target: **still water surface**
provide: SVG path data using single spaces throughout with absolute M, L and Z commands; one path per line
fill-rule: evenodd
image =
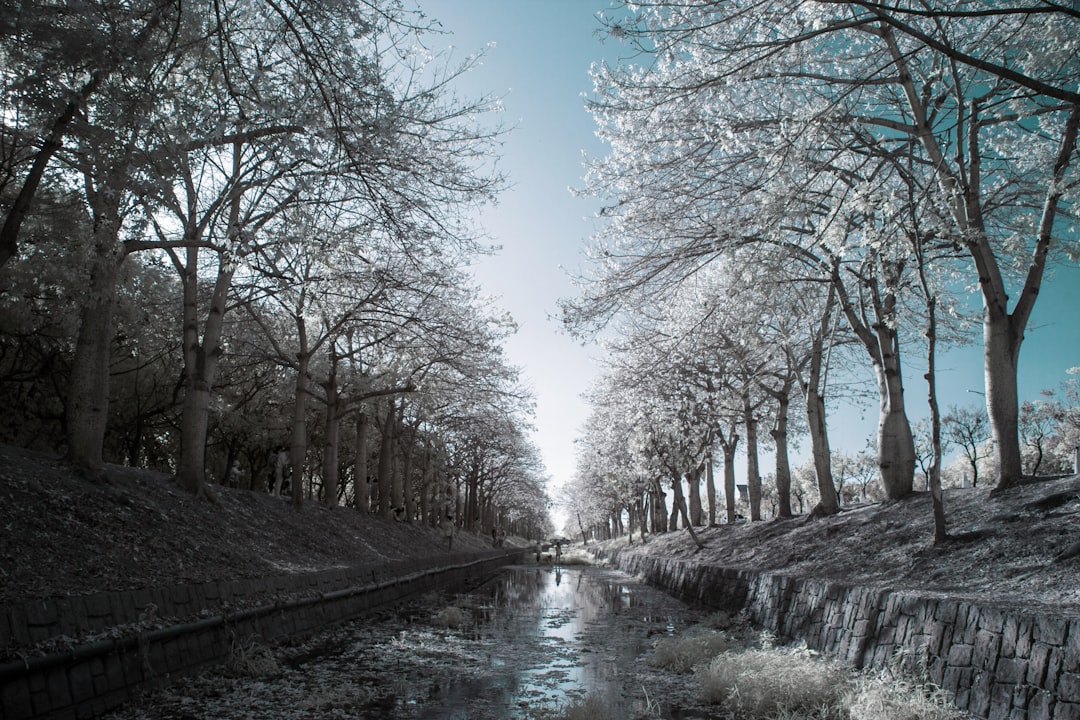
M 638 682 L 653 641 L 697 621 L 701 615 L 680 602 L 621 573 L 596 567 L 541 568 L 513 567 L 472 595 L 481 602 L 479 617 L 471 638 L 490 653 L 490 662 L 463 677 L 444 677 L 437 691 L 420 698 L 414 691 L 396 699 L 394 710 L 400 712 L 404 704 L 416 703 L 419 717 L 472 718 L 481 717 L 526 717 L 540 709 L 552 709 L 586 693 L 604 697 L 609 707 L 622 707 L 641 699 L 643 689 Z
M 539 717 L 587 694 L 603 697 L 615 718 L 637 715 L 647 698 L 670 707 L 669 680 L 649 666 L 647 659 L 655 640 L 699 621 L 703 613 L 617 571 L 591 566 L 557 567 L 532 565 L 512 567 L 468 595 L 430 599 L 336 628 L 297 646 L 275 651 L 276 672 L 262 677 L 227 677 L 217 671 L 182 680 L 112 715 L 117 720 L 219 718 L 436 718 L 472 720 Z M 459 627 L 446 627 L 438 621 L 449 616 L 463 620 Z

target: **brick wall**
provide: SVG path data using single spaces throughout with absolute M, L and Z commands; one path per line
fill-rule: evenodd
M 784 638 L 805 640 L 808 646 L 855 666 L 880 668 L 900 652 L 915 656 L 925 653 L 930 679 L 950 693 L 957 707 L 989 720 L 1080 720 L 1080 616 L 1056 611 L 992 605 L 891 590 L 852 587 L 837 583 L 772 574 L 763 574 L 623 551 L 602 554 L 625 570 L 682 597 L 717 608 L 746 611 L 754 622 Z
M 0 611 L 0 639 L 8 648 L 43 641 L 54 641 L 63 636 L 79 638 L 62 651 L 0 663 L 0 716 L 5 720 L 91 718 L 126 701 L 138 688 L 224 660 L 235 642 L 257 636 L 267 643 L 283 637 L 305 634 L 358 616 L 371 609 L 427 591 L 456 589 L 478 581 L 520 557 L 520 550 L 455 555 L 368 567 L 239 581 L 190 585 L 36 601 Z M 184 618 L 174 622 L 152 621 L 146 613 L 151 602 L 158 618 Z

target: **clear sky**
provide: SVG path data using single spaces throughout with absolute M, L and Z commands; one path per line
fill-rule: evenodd
M 494 94 L 503 97 L 502 122 L 515 128 L 505 138 L 500 167 L 510 175 L 511 189 L 479 218 L 484 229 L 503 249 L 497 256 L 484 260 L 477 269 L 478 280 L 515 317 L 520 331 L 506 344 L 510 362 L 523 367 L 525 376 L 538 395 L 535 439 L 554 483 L 566 481 L 574 470 L 574 439 L 588 411 L 580 397 L 596 372 L 590 352 L 563 333 L 555 319 L 558 299 L 575 293 L 566 271 L 579 268 L 583 242 L 592 234 L 596 202 L 574 196 L 569 188 L 581 188 L 583 152 L 599 157 L 605 148 L 594 136 L 595 123 L 585 109 L 582 94 L 590 90 L 589 65 L 615 46 L 600 44 L 596 13 L 608 6 L 607 0 L 418 0 L 421 7 L 451 34 L 428 43 L 434 49 L 453 46 L 456 58 L 487 48 L 482 65 L 467 75 L 461 85 L 463 95 Z
M 581 347 L 563 333 L 554 319 L 557 299 L 575 294 L 565 269 L 579 268 L 583 243 L 592 233 L 596 201 L 575 197 L 569 189 L 582 187 L 583 155 L 601 157 L 607 150 L 594 136 L 595 123 L 584 107 L 582 95 L 592 89 L 588 72 L 593 61 L 617 58 L 622 49 L 616 43 L 600 41 L 596 14 L 609 6 L 608 0 L 416 0 L 428 15 L 439 20 L 449 34 L 428 43 L 435 51 L 453 46 L 459 59 L 488 46 L 483 65 L 463 78 L 460 92 L 469 97 L 493 93 L 504 97 L 503 122 L 516 128 L 506 137 L 501 165 L 514 184 L 497 206 L 487 209 L 479 220 L 493 242 L 504 246 L 500 255 L 483 261 L 476 271 L 479 282 L 518 320 L 520 332 L 506 344 L 510 361 L 523 368 L 538 397 L 536 442 L 555 484 L 568 480 L 574 469 L 574 439 L 589 410 L 580 397 L 597 371 L 592 358 L 598 351 Z M 1059 387 L 1069 367 L 1080 365 L 1080 270 L 1075 263 L 1055 271 L 1040 297 L 1021 354 L 1021 392 L 1030 399 L 1042 389 Z M 977 328 L 973 345 L 939 359 L 940 404 L 979 405 L 982 401 L 981 335 Z M 830 433 L 834 447 L 856 452 L 876 430 L 876 409 L 872 405 L 862 408 L 830 408 Z M 924 359 L 908 355 L 907 399 L 913 419 L 925 415 Z

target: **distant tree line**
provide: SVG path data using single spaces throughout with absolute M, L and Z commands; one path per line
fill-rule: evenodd
M 212 495 L 208 482 L 266 491 L 279 447 L 286 447 L 293 503 L 312 499 L 411 521 L 538 535 L 548 531 L 543 466 L 527 435 L 533 400 L 500 347 L 514 322 L 479 294 L 467 266 L 487 250 L 470 222 L 472 209 L 493 199 L 505 183 L 490 161 L 502 129 L 486 119 L 495 99 L 461 100 L 452 85 L 477 59 L 454 64 L 424 47 L 435 22 L 390 0 L 184 3 L 174 0 L 51 2 L 0 0 L 0 212 L 0 400 L 5 406 L 0 441 L 63 453 L 91 479 L 110 461 L 170 472 L 190 493 Z

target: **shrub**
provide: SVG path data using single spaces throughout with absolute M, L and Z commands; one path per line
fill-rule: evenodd
M 259 677 L 276 676 L 281 672 L 280 667 L 271 650 L 252 636 L 242 642 L 233 637 L 229 655 L 225 664 L 227 674 L 242 677 Z
M 676 673 L 689 673 L 697 666 L 702 665 L 721 653 L 746 645 L 743 641 L 725 632 L 710 632 L 708 633 L 672 638 L 663 638 L 655 643 L 653 653 L 649 661 L 651 665 Z
M 900 681 L 879 676 L 861 679 L 853 690 L 846 695 L 842 703 L 852 717 L 861 720 L 958 720 L 966 716 L 950 706 L 946 693 L 939 688 Z
M 613 717 L 611 711 L 601 699 L 592 695 L 573 700 L 564 707 L 557 716 L 557 720 L 606 720 Z
M 447 606 L 436 613 L 432 618 L 432 624 L 441 627 L 455 629 L 470 624 L 472 618 L 468 611 L 456 606 Z
M 862 676 L 843 701 L 851 716 L 860 720 L 955 720 L 966 716 L 953 708 L 946 692 L 930 681 L 927 664 L 928 659 L 924 648 L 921 652 L 898 652 L 883 670 L 875 675 Z
M 840 718 L 839 701 L 849 689 L 852 682 L 847 672 L 836 666 L 822 661 L 803 649 L 785 650 L 763 648 L 724 652 L 695 671 L 707 701 L 720 704 L 737 718 L 754 719 L 777 715 L 786 712 L 797 717 Z

